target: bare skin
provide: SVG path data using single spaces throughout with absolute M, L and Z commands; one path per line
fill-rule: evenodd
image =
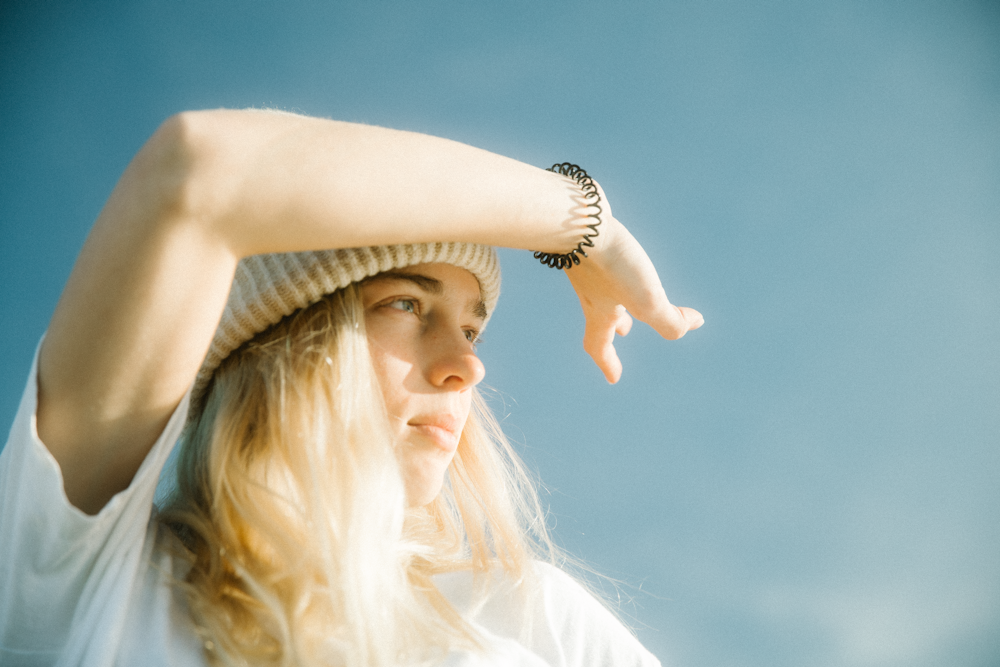
M 379 379 L 392 430 L 409 503 L 416 506 L 430 503 L 440 493 L 446 471 L 456 452 L 461 434 L 471 410 L 472 389 L 484 378 L 485 370 L 475 351 L 475 342 L 483 324 L 485 312 L 477 280 L 469 271 L 447 264 L 423 264 L 379 275 L 362 285 L 366 330 L 375 370 Z
M 455 142 L 416 134 L 271 112 L 222 110 L 184 113 L 167 120 L 132 160 L 96 221 L 55 310 L 39 358 L 38 432 L 61 467 L 67 499 L 84 512 L 94 514 L 128 484 L 195 376 L 219 320 L 239 258 L 258 253 L 435 241 L 465 241 L 517 248 L 565 252 L 580 239 L 579 191 L 566 178 Z M 650 259 L 609 210 L 590 258 L 568 272 L 587 317 L 585 347 L 611 383 L 618 380 L 622 368 L 612 345 L 615 333 L 625 335 L 635 316 L 669 339 L 677 339 L 704 321 L 696 311 L 670 305 Z

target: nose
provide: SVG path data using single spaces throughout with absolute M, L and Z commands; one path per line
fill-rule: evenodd
M 475 353 L 464 333 L 458 330 L 457 334 L 442 334 L 434 336 L 427 351 L 425 372 L 427 379 L 433 386 L 454 391 L 460 391 L 477 385 L 485 377 L 485 367 Z

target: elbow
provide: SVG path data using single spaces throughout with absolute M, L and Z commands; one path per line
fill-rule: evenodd
M 131 179 L 143 201 L 143 208 L 160 220 L 188 221 L 208 219 L 205 208 L 210 205 L 203 193 L 211 156 L 212 131 L 207 127 L 211 122 L 210 115 L 214 112 L 183 112 L 172 116 L 162 123 L 138 153 L 129 168 Z

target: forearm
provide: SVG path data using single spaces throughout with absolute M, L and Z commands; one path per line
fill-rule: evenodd
M 428 241 L 464 241 L 565 252 L 579 240 L 580 228 L 575 186 L 557 175 L 454 142 L 416 134 L 270 112 L 212 111 L 181 114 L 165 122 L 129 165 L 95 223 L 54 313 L 39 361 L 38 433 L 62 467 L 68 497 L 81 509 L 97 511 L 116 490 L 124 488 L 196 374 L 223 309 L 238 258 L 249 254 Z
M 235 254 L 434 241 L 466 241 L 526 249 L 567 250 L 579 241 L 581 222 L 578 209 L 579 191 L 565 178 L 505 157 L 445 139 L 375 127 L 261 111 L 211 111 L 186 114 L 181 121 L 195 157 L 187 200 L 193 215 L 212 222 L 220 236 L 230 240 Z

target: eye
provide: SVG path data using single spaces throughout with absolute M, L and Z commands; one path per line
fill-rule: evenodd
M 416 300 L 404 298 L 398 298 L 400 299 L 395 299 L 385 305 L 388 307 L 410 313 L 418 313 L 418 306 Z
M 465 336 L 470 343 L 477 344 L 482 342 L 482 339 L 480 337 L 479 331 L 474 329 L 465 329 L 464 332 Z

